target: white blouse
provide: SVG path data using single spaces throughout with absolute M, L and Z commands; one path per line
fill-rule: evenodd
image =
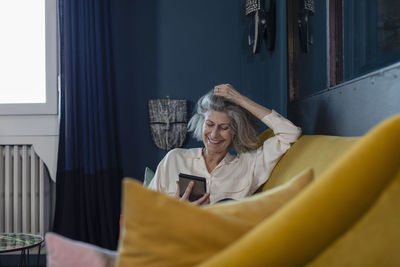
M 176 182 L 178 178 L 179 173 L 189 174 L 206 178 L 207 184 L 207 192 L 210 192 L 210 203 L 212 204 L 226 198 L 241 199 L 254 193 L 262 184 L 266 182 L 275 166 L 283 155 L 290 147 L 301 135 L 301 129 L 273 110 L 270 114 L 267 115 L 261 120 L 274 131 L 275 136 L 267 139 L 261 147 L 256 150 L 235 155 L 228 152 L 224 158 L 210 174 L 208 171 L 202 153 L 202 148 L 182 149 L 174 149 L 167 153 L 158 166 L 154 177 L 149 186 L 150 189 L 162 192 L 174 197 L 177 190 Z

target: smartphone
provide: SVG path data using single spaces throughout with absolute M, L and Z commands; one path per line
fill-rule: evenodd
M 185 192 L 188 185 L 192 180 L 194 182 L 194 186 L 189 197 L 189 201 L 192 202 L 197 200 L 203 196 L 206 192 L 206 179 L 203 177 L 195 176 L 187 174 L 179 173 L 179 181 L 180 193 L 180 197 L 182 197 Z

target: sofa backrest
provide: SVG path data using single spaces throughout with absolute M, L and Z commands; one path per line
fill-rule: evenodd
M 309 167 L 313 168 L 315 179 L 318 179 L 319 175 L 323 173 L 323 171 L 338 159 L 361 138 L 359 137 L 344 137 L 320 135 L 304 135 L 294 144 L 292 146 L 282 158 L 274 169 L 270 177 L 261 190 L 264 191 L 282 184 L 288 181 L 297 174 Z

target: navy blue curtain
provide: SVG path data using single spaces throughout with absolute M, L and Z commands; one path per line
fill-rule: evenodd
M 122 172 L 119 157 L 115 106 L 114 101 L 114 74 L 111 31 L 110 0 L 59 0 L 61 67 L 60 137 L 56 189 L 56 205 L 54 226 L 53 230 L 65 236 L 97 245 L 110 249 L 115 249 L 118 241 L 121 187 Z

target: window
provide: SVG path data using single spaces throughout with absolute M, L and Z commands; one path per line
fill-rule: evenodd
M 2 38 L 0 45 L 0 115 L 27 114 L 57 114 L 57 9 L 56 0 L 0 0 L 0 31 Z
M 343 1 L 343 5 L 344 41 L 343 45 L 344 49 L 344 79 L 349 80 L 393 63 L 399 61 L 400 57 L 400 2 L 397 0 L 360 0 L 358 1 Z

